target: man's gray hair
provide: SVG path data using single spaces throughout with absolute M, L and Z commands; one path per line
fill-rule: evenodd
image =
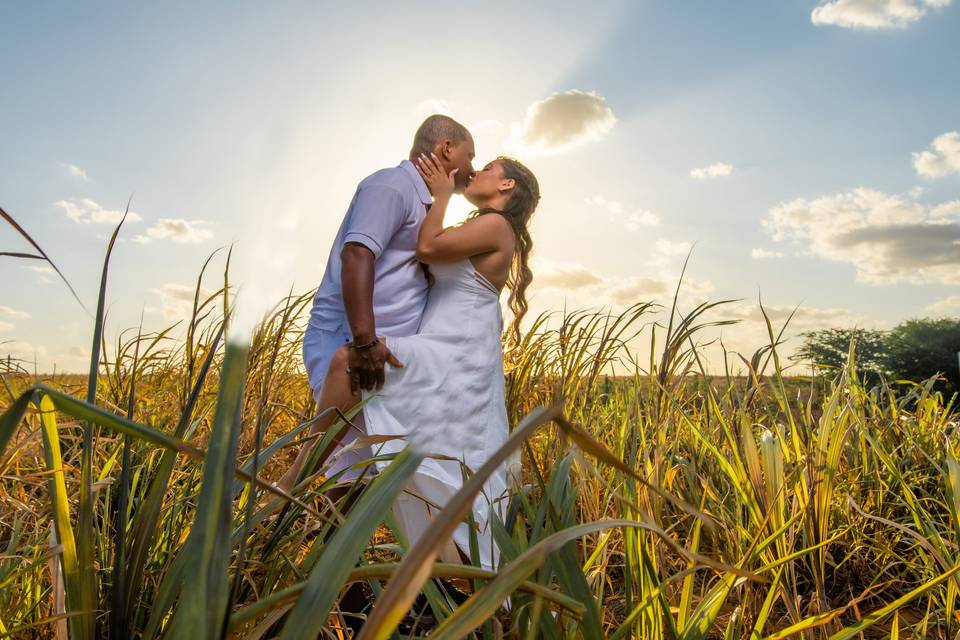
M 465 126 L 448 116 L 438 114 L 434 114 L 427 117 L 419 127 L 416 132 L 410 154 L 412 156 L 432 152 L 437 144 L 443 140 L 448 139 L 458 143 L 470 139 L 471 135 Z

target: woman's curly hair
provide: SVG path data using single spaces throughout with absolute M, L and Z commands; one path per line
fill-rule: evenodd
M 516 248 L 506 284 L 510 290 L 508 305 L 513 315 L 509 333 L 510 346 L 516 346 L 520 341 L 520 323 L 527 311 L 526 292 L 533 278 L 533 274 L 529 266 L 529 260 L 533 245 L 528 227 L 530 219 L 536 209 L 540 199 L 540 191 L 537 179 L 529 169 L 518 161 L 512 158 L 501 156 L 496 159 L 501 163 L 503 173 L 505 178 L 514 180 L 513 192 L 503 209 L 481 208 L 473 213 L 471 217 L 495 213 L 500 214 L 509 222 L 515 234 Z

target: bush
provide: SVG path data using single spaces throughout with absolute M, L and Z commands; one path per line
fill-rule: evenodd
M 885 373 L 884 360 L 884 332 L 858 328 L 853 329 L 826 329 L 801 333 L 805 340 L 804 345 L 796 351 L 791 359 L 808 361 L 820 369 L 840 370 L 846 365 L 851 341 L 855 339 L 855 365 L 861 376 L 865 375 L 870 382 L 876 381 L 881 373 Z
M 960 390 L 960 370 L 958 370 L 958 352 L 960 352 L 960 319 L 941 318 L 943 319 L 913 319 L 902 323 L 886 334 L 883 341 L 883 351 L 882 358 L 885 369 L 895 378 L 919 381 L 928 378 L 938 372 L 944 375 L 945 381 L 938 382 L 937 388 L 948 393 Z
M 958 360 L 960 349 L 960 319 L 911 319 L 888 331 L 859 329 L 826 329 L 801 333 L 804 343 L 791 358 L 795 360 L 806 360 L 821 369 L 841 369 L 847 361 L 851 340 L 855 340 L 855 365 L 860 375 L 875 383 L 881 373 L 891 378 L 920 382 L 940 373 L 945 380 L 938 381 L 935 388 L 948 394 L 960 390 L 960 364 Z

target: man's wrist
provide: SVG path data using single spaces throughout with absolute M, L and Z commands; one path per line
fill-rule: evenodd
M 366 344 L 371 342 L 377 337 L 374 331 L 367 332 L 363 331 L 352 333 L 352 340 L 353 344 L 358 345 Z
M 380 343 L 379 338 L 375 336 L 371 341 L 363 342 L 355 341 L 349 344 L 349 347 L 356 351 L 365 351 L 371 349 Z

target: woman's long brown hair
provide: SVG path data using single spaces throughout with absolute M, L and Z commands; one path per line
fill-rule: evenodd
M 528 264 L 533 245 L 528 227 L 529 221 L 537 206 L 540 199 L 539 185 L 533 173 L 526 167 L 515 159 L 501 156 L 496 159 L 500 161 L 505 179 L 514 179 L 514 188 L 511 196 L 502 210 L 493 208 L 482 208 L 474 212 L 473 216 L 495 213 L 502 215 L 510 224 L 515 234 L 516 248 L 506 283 L 510 290 L 508 305 L 513 315 L 509 332 L 510 348 L 520 343 L 520 323 L 527 311 L 526 292 L 534 276 Z

